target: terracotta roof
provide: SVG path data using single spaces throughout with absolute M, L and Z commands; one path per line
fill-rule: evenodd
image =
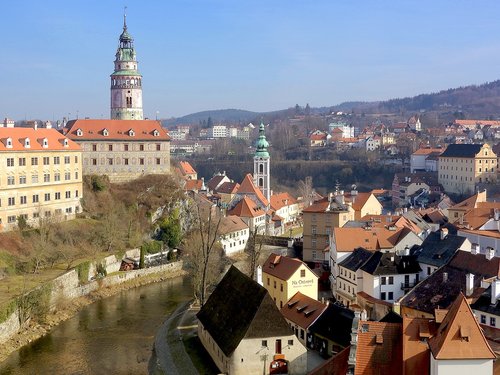
M 292 205 L 297 203 L 297 202 L 294 197 L 293 197 L 287 192 L 281 192 L 283 193 L 279 193 L 271 195 L 270 200 L 271 208 L 275 210 L 278 210 L 283 207 L 287 205 Z
M 250 194 L 254 194 L 257 198 L 263 205 L 263 206 L 267 206 L 269 203 L 266 198 L 263 194 L 261 190 L 254 184 L 253 179 L 251 174 L 247 174 L 244 178 L 240 185 L 239 190 L 238 188 L 237 194 L 243 194 L 241 195 Z
M 443 152 L 443 149 L 437 148 L 436 149 L 432 148 L 421 148 L 417 150 L 411 155 L 428 155 L 434 153 L 439 153 L 439 154 Z
M 488 344 L 474 315 L 464 295 L 461 292 L 449 310 L 446 316 L 440 325 L 436 334 L 429 341 L 429 347 L 435 359 L 495 359 L 496 356 Z
M 219 231 L 222 235 L 246 229 L 248 229 L 248 226 L 240 217 L 232 215 L 228 215 L 230 216 L 223 217 L 221 220 L 219 227 Z
M 500 121 L 490 120 L 473 120 L 475 119 L 467 120 L 461 120 L 457 119 L 456 121 L 455 119 L 455 124 L 465 126 L 474 126 L 478 124 L 484 125 L 499 126 L 500 126 Z
M 268 274 L 278 278 L 282 280 L 286 281 L 303 265 L 308 268 L 307 265 L 300 260 L 296 258 L 292 258 L 271 253 L 265 262 L 262 267 L 262 271 Z
M 185 161 L 180 161 L 179 163 L 179 167 L 182 174 L 182 175 L 195 174 L 197 173 L 194 169 L 189 162 Z
M 362 247 L 368 250 L 392 249 L 396 244 L 410 232 L 410 230 L 406 228 L 398 228 L 395 230 L 390 230 L 385 228 L 375 227 L 365 228 L 349 227 L 333 228 L 336 247 L 338 252 L 350 252 L 359 247 Z
M 453 209 L 457 209 L 470 210 L 476 207 L 479 202 L 483 201 L 483 200 L 485 196 L 485 192 L 483 191 L 484 192 L 479 192 L 464 200 L 451 207 Z
M 477 207 L 470 210 L 464 216 L 463 221 L 466 225 L 468 229 L 478 229 L 481 227 L 493 217 L 495 209 L 500 209 L 500 202 L 483 202 L 477 204 Z
M 81 151 L 80 146 L 60 133 L 56 129 L 39 128 L 35 130 L 34 128 L 19 128 L 21 127 L 5 128 L 1 127 L 0 130 L 0 151 L 20 151 L 24 152 L 37 151 L 53 151 L 76 150 Z M 47 147 L 43 147 L 43 140 L 47 139 Z M 12 147 L 8 147 L 8 138 L 12 143 Z M 65 146 L 65 139 L 67 142 L 67 146 Z
M 372 193 L 358 193 L 358 194 L 354 196 L 350 195 L 349 198 L 353 203 L 352 204 L 353 209 L 357 211 L 360 211 L 364 206 L 368 200 L 372 195 Z
M 74 140 L 117 140 L 138 141 L 154 140 L 161 141 L 165 141 L 170 140 L 168 133 L 162 126 L 160 121 L 152 120 L 112 120 L 90 119 L 81 119 L 77 120 L 72 120 L 68 122 L 63 130 L 65 135 Z M 80 137 L 77 135 L 79 128 L 82 132 Z M 106 128 L 108 135 L 103 135 Z M 134 131 L 132 136 L 130 130 Z
M 411 317 L 403 316 L 403 334 L 402 338 L 403 342 L 403 352 L 404 374 L 428 374 L 430 367 L 430 352 L 427 343 L 428 339 L 434 335 L 437 329 L 437 324 L 432 320 L 427 318 Z
M 358 328 L 358 338 L 356 356 L 355 375 L 402 374 L 402 351 L 401 324 L 397 323 L 392 323 L 365 321 L 360 321 Z
M 241 186 L 237 183 L 233 182 L 225 182 L 216 189 L 217 193 L 222 194 L 235 194 L 239 188 Z
M 303 212 L 320 213 L 329 213 L 342 212 L 347 211 L 347 207 L 344 207 L 334 200 L 330 204 L 328 196 L 316 201 L 308 207 L 303 209 Z
M 297 292 L 280 310 L 281 314 L 288 320 L 296 324 L 305 330 L 312 324 L 313 324 L 328 306 L 299 292 Z
M 256 217 L 265 215 L 265 211 L 256 204 L 253 200 L 246 196 L 238 202 L 234 208 L 228 211 L 228 215 L 234 215 L 240 217 Z
M 357 295 L 358 299 L 360 298 L 374 305 L 381 305 L 392 308 L 393 305 L 389 302 L 382 300 L 376 298 L 362 291 L 363 292 L 358 292 Z
M 314 141 L 326 140 L 327 138 L 327 134 L 311 134 L 310 139 Z
M 200 190 L 202 188 L 203 182 L 202 180 L 195 180 L 189 179 L 191 180 L 186 180 L 184 187 L 184 190 L 189 191 L 189 190 L 196 191 Z

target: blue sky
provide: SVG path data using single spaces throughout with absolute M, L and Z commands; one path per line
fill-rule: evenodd
M 144 114 L 154 119 L 157 110 L 163 119 L 209 109 L 238 108 L 259 111 L 282 109 L 296 105 L 327 106 L 350 100 L 375 100 L 408 96 L 471 84 L 479 84 L 500 78 L 500 33 L 497 20 L 500 9 L 499 1 L 436 1 L 242 0 L 157 0 L 123 2 L 112 0 L 18 1 L 3 2 L 0 67 L 3 74 L 0 89 L 0 116 L 18 120 L 26 118 L 57 119 L 67 116 L 109 118 L 109 78 L 122 25 L 123 6 L 127 5 L 128 28 L 134 39 L 143 80 Z

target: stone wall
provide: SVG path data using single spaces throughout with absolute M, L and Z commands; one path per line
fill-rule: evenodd
M 116 273 L 100 279 L 95 279 L 87 283 L 80 285 L 78 273 L 75 269 L 69 271 L 51 281 L 50 303 L 50 310 L 56 310 L 58 306 L 77 298 L 87 295 L 96 290 L 121 284 L 128 281 L 154 274 L 161 273 L 174 273 L 182 270 L 182 261 L 179 261 L 159 266 L 145 269 Z M 4 322 L 0 323 L 0 344 L 6 341 L 18 332 L 21 327 L 18 309 L 15 310 Z M 119 268 L 121 262 L 114 255 L 99 261 L 106 264 L 106 269 L 108 273 L 112 273 Z M 138 249 L 130 250 L 130 255 L 134 255 Z M 91 269 L 95 269 L 95 264 Z

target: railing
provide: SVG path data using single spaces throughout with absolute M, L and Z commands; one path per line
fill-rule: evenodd
M 414 288 L 416 284 L 415 282 L 411 282 L 405 283 L 407 282 L 402 282 L 401 285 L 401 290 L 408 290 L 413 288 L 413 286 Z

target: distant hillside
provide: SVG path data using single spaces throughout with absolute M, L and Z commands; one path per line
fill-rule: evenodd
M 180 117 L 173 120 L 166 120 L 166 125 L 187 124 L 197 124 L 201 121 L 206 120 L 210 117 L 214 123 L 221 122 L 236 122 L 247 123 L 260 116 L 259 112 L 255 112 L 237 109 L 222 109 L 220 110 L 211 110 L 199 112 Z

